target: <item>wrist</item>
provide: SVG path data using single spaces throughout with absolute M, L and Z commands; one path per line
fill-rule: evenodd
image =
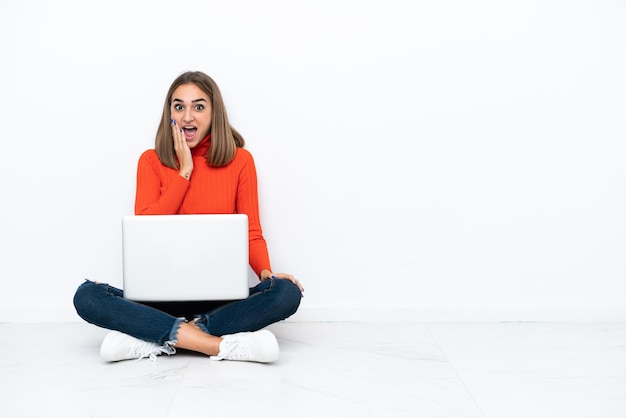
M 192 170 L 193 169 L 180 169 L 179 173 L 178 173 L 179 175 L 187 180 L 189 180 L 191 176 Z

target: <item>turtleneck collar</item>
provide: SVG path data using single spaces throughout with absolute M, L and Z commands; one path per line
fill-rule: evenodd
M 209 133 L 203 140 L 198 143 L 198 145 L 191 150 L 192 154 L 192 156 L 205 156 L 210 146 L 211 141 L 210 140 L 211 134 Z

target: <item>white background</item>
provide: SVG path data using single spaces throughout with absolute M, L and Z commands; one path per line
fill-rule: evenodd
M 275 271 L 289 271 L 306 284 L 301 318 L 339 318 L 349 312 L 375 316 L 406 309 L 437 319 L 484 312 L 493 319 L 626 318 L 626 143 L 626 3 L 622 1 L 345 1 L 140 1 L 0 0 L 0 115 L 2 147 L 0 225 L 0 321 L 76 320 L 71 297 L 84 278 L 121 285 L 121 217 L 133 211 L 136 161 L 143 150 L 151 148 L 168 86 L 185 70 L 202 70 L 220 84 L 232 124 L 243 134 L 256 162 L 260 186 L 261 216 Z

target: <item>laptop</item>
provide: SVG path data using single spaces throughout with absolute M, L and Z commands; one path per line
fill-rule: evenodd
M 243 214 L 225 214 L 199 215 L 156 215 L 124 216 L 122 222 L 123 248 L 123 283 L 124 297 L 130 300 L 150 302 L 205 301 L 234 300 L 247 298 L 249 294 L 248 279 L 249 264 L 248 251 L 248 217 Z

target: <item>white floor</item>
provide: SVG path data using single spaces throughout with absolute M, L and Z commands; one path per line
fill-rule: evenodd
M 160 358 L 156 362 L 145 360 L 107 364 L 99 359 L 98 348 L 105 331 L 84 323 L 48 324 L 6 324 L 0 324 L 2 340 L 0 363 L 0 417 L 11 417 L 376 417 L 577 418 L 626 418 L 626 323 L 280 323 L 271 327 L 281 343 L 281 359 L 270 365 L 230 362 L 215 362 L 189 352 Z

